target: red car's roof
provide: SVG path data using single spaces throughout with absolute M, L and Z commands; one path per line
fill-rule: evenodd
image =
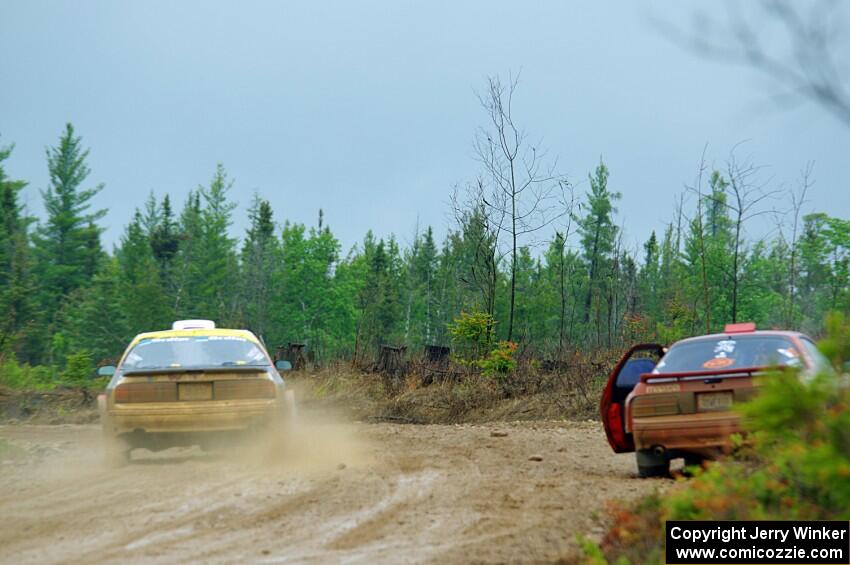
M 740 332 L 724 332 L 687 338 L 677 341 L 673 345 L 686 342 L 724 338 L 729 339 L 734 339 L 739 337 L 752 336 L 780 336 L 796 338 L 805 338 L 811 340 L 808 336 L 799 332 L 783 330 L 756 330 L 758 331 Z

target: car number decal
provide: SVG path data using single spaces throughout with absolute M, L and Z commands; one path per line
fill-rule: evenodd
M 736 340 L 722 340 L 718 341 L 714 348 L 715 358 L 725 358 L 729 354 L 734 353 L 736 345 Z
M 716 357 L 705 362 L 702 366 L 707 369 L 720 369 L 731 366 L 735 361 L 734 359 L 726 357 Z

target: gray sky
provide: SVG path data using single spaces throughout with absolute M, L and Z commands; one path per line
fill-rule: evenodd
M 650 11 L 685 26 L 698 3 L 540 2 L 531 7 L 519 2 L 222 2 L 53 2 L 4 0 L 0 7 L 0 144 L 17 144 L 6 173 L 31 182 L 24 195 L 31 211 L 42 214 L 39 190 L 48 185 L 44 147 L 55 144 L 65 122 L 72 121 L 90 149 L 91 182 L 107 185 L 95 203 L 109 209 L 104 239 L 109 247 L 150 191 L 171 195 L 179 209 L 188 190 L 208 181 L 220 161 L 237 181 L 231 196 L 239 202 L 234 230 L 241 236 L 246 224 L 245 211 L 254 191 L 271 201 L 277 217 L 314 225 L 319 207 L 346 250 L 371 228 L 381 237 L 394 232 L 402 242 L 410 241 L 415 225 L 433 225 L 441 238 L 449 224 L 448 201 L 452 186 L 474 178 L 478 169 L 471 150 L 475 129 L 487 120 L 474 95 L 488 75 L 523 69 L 514 111 L 533 139 L 540 137 L 581 192 L 587 189 L 586 176 L 602 156 L 611 169 L 610 187 L 624 194 L 618 208 L 632 246 L 671 220 L 674 196 L 693 180 L 704 144 L 709 144 L 708 158 L 720 165 L 734 143 L 749 139 L 745 148 L 777 183 L 793 183 L 808 160 L 817 162 L 809 209 L 850 217 L 849 130 L 808 102 L 790 111 L 774 109 L 765 102 L 766 83 L 747 70 L 701 60 L 669 43 L 647 22 Z

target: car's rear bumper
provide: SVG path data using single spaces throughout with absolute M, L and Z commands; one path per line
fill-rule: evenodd
M 633 419 L 632 431 L 636 449 L 641 450 L 660 446 L 669 451 L 708 452 L 731 447 L 731 435 L 741 431 L 740 416 L 735 412 L 724 411 L 668 416 L 659 416 Z
M 104 432 L 115 435 L 136 432 L 156 433 L 207 432 L 248 429 L 266 423 L 283 409 L 275 399 L 253 399 L 248 400 L 114 404 L 106 408 L 103 414 L 103 422 Z

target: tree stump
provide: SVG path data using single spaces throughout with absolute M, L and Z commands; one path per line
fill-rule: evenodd
M 378 361 L 376 365 L 376 370 L 384 376 L 385 385 L 389 391 L 393 393 L 397 391 L 401 382 L 407 371 L 407 367 L 404 361 L 404 355 L 406 351 L 406 346 L 399 346 L 381 345 Z
M 426 345 L 424 349 L 424 363 L 422 379 L 422 384 L 427 386 L 431 384 L 436 380 L 443 380 L 448 371 L 450 364 L 450 347 L 435 345 Z
M 426 345 L 424 353 L 426 361 L 429 367 L 443 369 L 447 368 L 449 363 L 450 348 L 449 347 L 434 345 Z

